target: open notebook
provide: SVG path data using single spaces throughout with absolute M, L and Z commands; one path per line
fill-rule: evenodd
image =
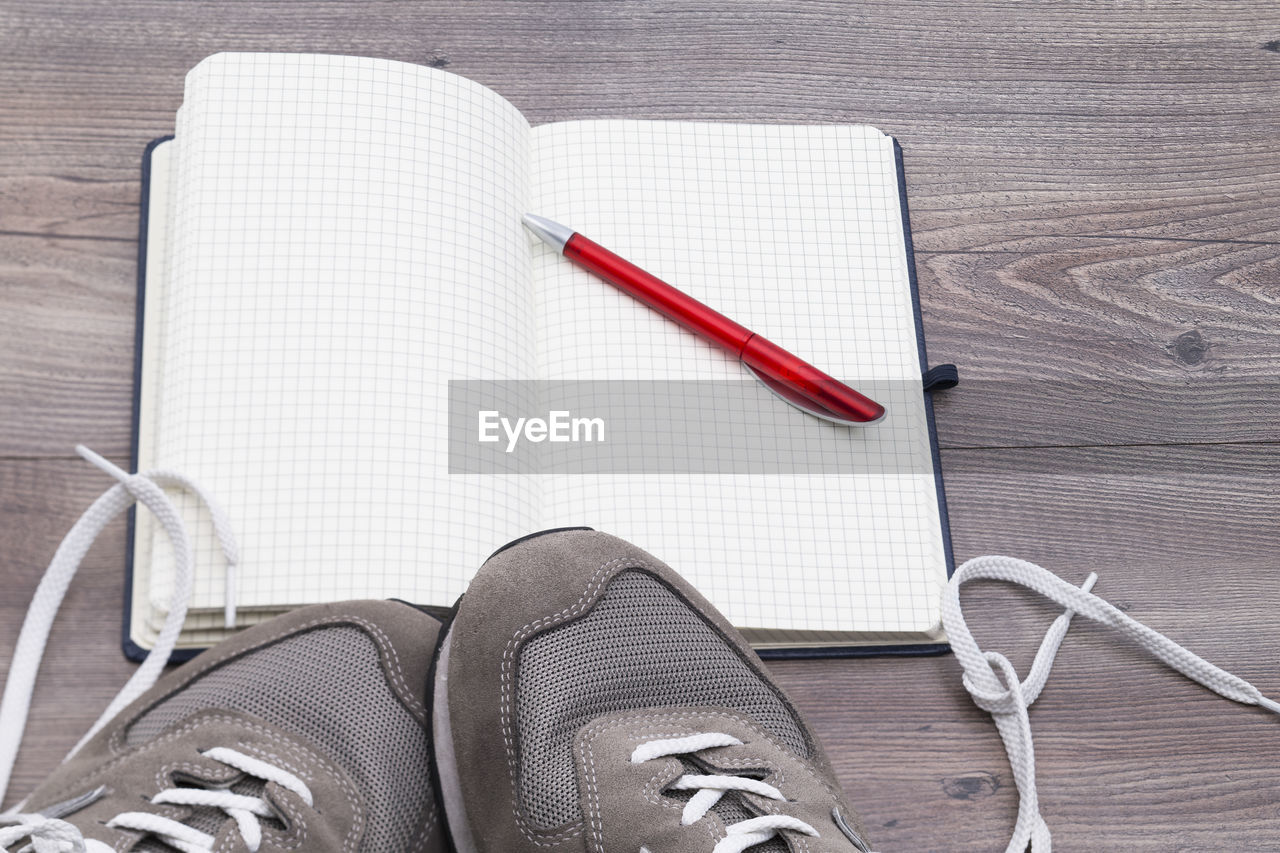
M 192 476 L 217 498 L 231 521 L 243 553 L 236 589 L 237 621 L 247 625 L 298 605 L 355 597 L 394 597 L 429 605 L 450 605 L 488 554 L 513 538 L 547 527 L 588 525 L 629 539 L 680 570 L 762 648 L 936 647 L 942 640 L 938 604 L 951 562 L 928 396 L 899 155 L 893 139 L 870 127 L 578 121 L 531 127 L 514 105 L 479 84 L 442 71 L 384 60 L 314 55 L 218 54 L 190 71 L 174 137 L 151 145 L 145 170 L 135 470 L 166 468 Z M 450 473 L 445 443 L 450 379 L 738 380 L 745 375 L 736 361 L 552 253 L 521 227 L 525 211 L 563 221 L 851 384 L 875 382 L 889 415 L 875 426 L 849 430 L 794 413 L 796 430 L 822 430 L 827 452 L 906 460 L 893 474 L 810 473 L 491 475 Z M 166 613 L 172 581 L 167 540 L 144 511 L 134 523 L 126 646 L 133 654 L 150 647 Z M 222 555 L 194 499 L 174 493 L 197 540 L 196 587 L 180 648 L 200 648 L 225 636 Z

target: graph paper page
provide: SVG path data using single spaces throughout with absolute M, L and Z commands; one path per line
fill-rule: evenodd
M 888 415 L 870 428 L 838 428 L 796 412 L 794 429 L 811 431 L 821 452 L 895 461 L 893 474 L 788 475 L 772 474 L 569 476 L 547 478 L 548 525 L 585 524 L 628 538 L 674 565 L 739 626 L 770 632 L 855 632 L 883 640 L 930 630 L 939 623 L 938 596 L 946 571 L 922 385 L 892 138 L 868 127 L 810 127 L 586 120 L 534 128 L 533 211 L 570 226 L 853 386 L 874 382 Z M 533 247 L 540 366 L 551 379 L 739 379 L 745 374 L 736 360 L 536 243 Z M 732 423 L 691 426 L 722 431 L 726 445 L 733 441 Z
M 398 597 L 428 603 L 451 603 L 488 552 L 536 524 L 526 480 L 451 476 L 446 469 L 447 383 L 450 378 L 522 378 L 534 347 L 528 252 L 518 219 L 526 205 L 530 128 L 517 110 L 493 92 L 457 76 L 398 62 L 313 55 L 219 54 L 191 71 L 176 131 L 177 171 L 165 310 L 153 464 L 184 472 L 202 483 L 226 510 L 243 550 L 237 601 L 242 608 L 270 608 L 355 597 Z M 223 569 L 216 543 L 189 496 L 180 496 L 198 547 L 194 609 L 223 607 Z M 172 587 L 159 569 L 151 586 L 151 605 L 162 613 Z M 163 533 L 152 537 L 156 566 L 170 565 Z

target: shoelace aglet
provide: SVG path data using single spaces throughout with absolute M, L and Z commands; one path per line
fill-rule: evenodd
M 121 482 L 125 481 L 130 475 L 104 457 L 82 444 L 78 444 L 74 447 L 78 455 L 98 468 Z
M 1275 701 L 1263 696 L 1258 696 L 1258 702 L 1259 706 L 1279 715 L 1280 715 L 1280 702 Z

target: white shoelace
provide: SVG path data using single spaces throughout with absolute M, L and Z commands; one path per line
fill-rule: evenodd
M 1092 573 L 1081 587 L 1074 586 L 1035 564 L 999 555 L 970 559 L 954 573 L 943 601 L 941 617 L 955 655 L 965 670 L 963 683 L 977 705 L 992 714 L 1007 753 L 1019 795 L 1019 808 L 1014 833 L 1005 853 L 1025 853 L 1029 844 L 1036 853 L 1049 853 L 1052 845 L 1049 830 L 1040 814 L 1035 782 L 1034 757 L 1028 709 L 1040 694 L 1073 615 L 1078 614 L 1115 629 L 1179 672 L 1226 698 L 1247 705 L 1257 705 L 1280 714 L 1280 704 L 1265 697 L 1253 685 L 1205 661 L 1168 638 L 1134 620 L 1089 591 L 1098 577 Z M 996 580 L 1025 586 L 1066 608 L 1050 627 L 1037 652 L 1028 677 L 1021 682 L 1008 658 L 996 652 L 982 652 L 965 624 L 959 601 L 959 589 L 965 582 L 981 579 Z
M 76 447 L 78 454 L 119 481 L 86 510 L 59 546 L 34 595 L 18 639 L 0 704 L 0 803 L 4 798 L 25 728 L 36 677 L 54 619 L 69 586 L 91 544 L 110 521 L 137 501 L 153 512 L 170 539 L 175 560 L 173 592 L 165 622 L 150 653 L 100 717 L 68 754 L 69 759 L 111 719 L 156 682 L 171 654 L 184 621 L 193 585 L 194 551 L 178 510 L 164 493 L 162 487 L 178 488 L 194 494 L 208 509 L 216 535 L 227 562 L 228 619 L 234 621 L 233 580 L 239 552 L 226 517 L 207 493 L 195 482 L 181 474 L 160 470 L 130 475 L 84 446 Z M 7 835 L 20 831 L 31 837 L 36 853 L 68 850 L 58 841 L 71 825 L 31 815 L 19 816 L 21 804 L 0 815 L 0 821 L 17 822 L 17 826 L 0 827 L 0 848 L 7 846 Z M 80 842 L 69 849 L 95 851 L 94 842 Z
M 677 790 L 692 790 L 696 792 L 685 805 L 682 815 L 682 825 L 689 826 L 704 817 L 728 791 L 741 791 L 784 802 L 786 798 L 777 788 L 761 781 L 740 776 L 684 774 L 668 787 Z M 798 819 L 783 815 L 765 815 L 729 825 L 726 829 L 726 836 L 717 843 L 712 853 L 741 853 L 748 848 L 765 842 L 787 830 L 816 838 L 819 834 L 812 826 Z M 703 733 L 686 737 L 648 741 L 638 746 L 632 753 L 631 762 L 638 763 L 673 756 L 690 755 L 706 749 L 743 744 L 738 738 L 722 733 Z
M 220 809 L 235 820 L 239 831 L 250 853 L 256 853 L 262 841 L 261 817 L 278 817 L 276 810 L 266 801 L 259 797 L 236 794 L 230 791 L 198 788 L 172 788 L 159 793 L 149 801 L 157 806 L 164 804 L 213 807 Z M 108 827 L 135 830 L 153 835 L 184 853 L 212 853 L 215 837 L 174 820 L 146 812 L 126 812 L 107 822 Z M 220 762 L 266 782 L 275 784 L 296 794 L 309 806 L 313 806 L 313 797 L 305 783 L 295 775 L 276 766 L 228 748 L 217 747 L 201 753 L 206 757 Z
M 250 853 L 258 852 L 262 839 L 261 817 L 278 818 L 276 810 L 263 798 L 234 793 L 230 791 L 198 788 L 172 788 L 160 792 L 149 801 L 155 805 L 174 805 L 218 808 L 235 820 L 238 830 Z M 77 828 L 63 821 L 36 815 L 16 815 L 5 818 L 16 823 L 12 826 L 0 826 L 0 850 L 24 839 L 30 839 L 35 853 L 111 853 L 113 848 L 102 842 L 84 838 Z M 153 836 L 183 853 L 213 853 L 216 838 L 176 820 L 148 812 L 137 811 L 121 813 L 105 824 L 109 827 L 135 831 Z M 204 751 L 202 755 L 269 783 L 273 783 L 296 794 L 309 806 L 313 805 L 313 797 L 307 785 L 295 775 L 266 762 L 231 749 L 219 747 Z
M 0 817 L 0 849 L 7 849 L 12 845 L 25 840 L 30 842 L 30 848 L 36 853 L 114 853 L 113 848 L 102 842 L 84 839 L 80 831 L 71 824 L 39 815 L 17 814 L 8 814 Z

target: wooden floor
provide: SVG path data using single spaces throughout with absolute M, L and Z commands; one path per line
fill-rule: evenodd
M 123 463 L 129 450 L 139 158 L 147 140 L 171 131 L 187 68 L 217 49 L 310 50 L 386 57 L 443 67 L 497 88 L 537 122 L 586 117 L 636 117 L 876 124 L 904 147 L 930 359 L 960 364 L 964 382 L 937 404 L 957 558 L 998 551 L 1034 560 L 1075 581 L 1096 569 L 1101 596 L 1277 697 L 1280 690 L 1280 156 L 1280 8 L 1273 3 L 933 2 L 415 2 L 175 3 L 152 0 L 0 1 L 0 633 L 2 672 L 30 597 L 61 536 L 108 481 L 71 452 L 82 441 Z M 1043 806 L 1060 850 L 1280 850 L 1280 719 L 1215 697 L 1090 625 L 1076 625 L 1033 716 Z M 880 850 L 991 851 L 1005 847 L 1017 800 L 995 728 L 965 695 L 953 657 L 789 662 L 775 668 L 817 728 Z M 90 553 L 53 633 L 11 794 L 27 791 L 70 747 L 132 670 L 118 651 L 125 528 L 114 524 Z M 986 586 L 968 595 L 979 642 L 1007 652 L 1024 673 L 1053 610 L 1011 590 Z

